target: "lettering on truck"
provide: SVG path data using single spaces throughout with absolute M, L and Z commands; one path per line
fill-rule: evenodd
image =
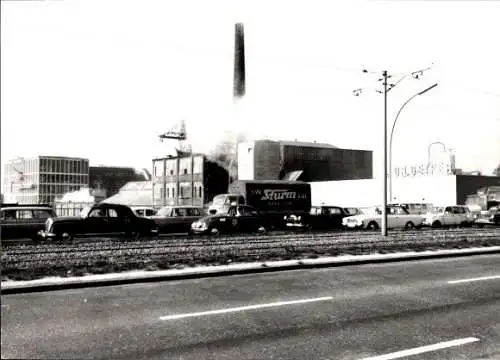
M 264 192 L 264 196 L 261 197 L 261 200 L 268 200 L 272 201 L 275 200 L 279 200 L 296 199 L 298 194 L 294 191 L 285 190 L 265 189 Z

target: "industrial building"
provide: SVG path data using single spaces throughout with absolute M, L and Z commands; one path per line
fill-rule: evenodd
M 297 180 L 309 182 L 350 180 L 359 179 L 371 179 L 373 175 L 372 156 L 372 151 L 364 150 L 341 149 L 332 145 L 312 142 L 258 140 L 238 143 L 238 180 Z
M 216 195 L 227 191 L 229 184 L 229 176 L 227 170 L 218 164 L 208 159 L 204 154 L 198 153 L 192 153 L 153 159 L 152 190 L 152 206 L 157 207 L 169 205 L 191 205 L 202 206 L 211 200 Z
M 500 176 L 465 175 L 459 169 L 455 169 L 455 156 L 451 153 L 447 153 L 425 164 L 416 164 L 394 167 L 388 180 L 388 203 L 428 203 L 436 205 L 465 205 L 467 196 L 474 194 L 481 188 L 496 186 L 500 186 Z M 383 185 L 380 176 L 373 179 L 337 181 L 311 182 L 311 188 L 313 205 L 322 203 L 350 207 L 359 207 L 380 206 L 383 199 Z
M 6 202 L 17 202 L 24 204 L 49 203 L 52 204 L 56 198 L 68 192 L 77 190 L 88 185 L 89 179 L 89 159 L 55 156 L 38 156 L 33 158 L 18 158 L 11 161 L 6 164 L 4 169 L 4 189 Z

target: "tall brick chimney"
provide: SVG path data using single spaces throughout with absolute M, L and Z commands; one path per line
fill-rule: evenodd
M 238 98 L 242 98 L 245 94 L 246 89 L 245 68 L 245 57 L 244 34 L 244 28 L 243 23 L 235 23 L 235 36 L 234 59 L 234 65 L 233 88 L 233 97 Z

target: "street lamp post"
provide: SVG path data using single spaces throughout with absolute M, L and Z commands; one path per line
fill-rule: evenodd
M 392 190 L 392 183 L 393 185 L 392 176 L 392 145 L 393 137 L 395 126 L 399 117 L 400 114 L 407 104 L 416 97 L 425 93 L 436 87 L 439 84 L 437 83 L 423 90 L 409 98 L 401 107 L 398 112 L 393 123 L 390 136 L 389 147 L 389 181 L 390 179 L 389 196 L 390 200 L 392 201 L 393 197 Z
M 431 152 L 431 147 L 434 145 L 441 145 L 443 147 L 443 151 L 447 151 L 446 145 L 442 142 L 433 142 L 428 145 L 428 163 L 427 161 L 428 166 L 430 165 L 431 161 L 431 155 L 430 150 Z

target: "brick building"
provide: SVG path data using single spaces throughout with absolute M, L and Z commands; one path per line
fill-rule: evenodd
M 309 182 L 322 181 L 364 179 L 369 179 L 373 177 L 372 160 L 372 152 L 364 150 L 341 149 L 329 144 L 285 141 L 257 140 L 238 144 L 238 179 L 243 180 L 300 180 Z
M 170 205 L 193 205 L 202 206 L 212 200 L 215 195 L 226 192 L 229 184 L 229 176 L 227 170 L 218 164 L 207 159 L 204 154 L 194 153 L 189 155 L 173 156 L 153 159 L 152 188 L 152 203 L 154 207 Z

